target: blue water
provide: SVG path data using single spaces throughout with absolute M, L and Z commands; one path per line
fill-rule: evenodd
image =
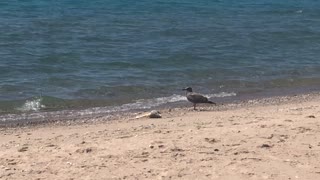
M 285 1 L 271 0 L 250 0 L 242 1 L 228 0 L 224 1 L 220 0 L 211 1 L 207 0 L 194 1 L 188 0 L 142 0 L 138 1 L 84 0 L 30 1 L 13 0 L 0 2 L 0 114 L 66 110 L 99 108 L 103 111 L 150 107 L 185 100 L 180 89 L 186 86 L 191 86 L 195 89 L 217 99 L 232 96 L 250 95 L 256 93 L 268 94 L 270 92 L 297 89 L 319 88 L 320 72 L 320 1 L 312 0 L 290 0 Z

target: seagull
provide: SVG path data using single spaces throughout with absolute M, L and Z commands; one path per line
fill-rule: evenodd
M 191 87 L 187 87 L 183 89 L 181 89 L 186 91 L 186 96 L 189 102 L 190 101 L 192 104 L 193 102 L 194 110 L 196 110 L 196 104 L 201 103 L 207 103 L 216 105 L 216 103 L 208 100 L 208 98 L 200 94 L 196 93 L 193 92 Z

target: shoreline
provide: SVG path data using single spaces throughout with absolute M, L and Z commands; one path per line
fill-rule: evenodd
M 184 111 L 189 111 L 191 106 L 190 102 L 186 101 L 173 105 L 161 105 L 156 107 L 145 109 L 138 109 L 130 110 L 119 112 L 103 113 L 90 115 L 78 116 L 74 115 L 67 117 L 50 118 L 50 116 L 44 118 L 48 119 L 33 119 L 24 121 L 20 120 L 14 121 L 4 121 L 0 122 L 0 128 L 13 128 L 38 126 L 43 127 L 47 125 L 60 126 L 60 125 L 65 126 L 73 125 L 90 124 L 102 123 L 107 121 L 111 121 L 125 119 L 134 119 L 137 115 L 154 110 L 158 110 L 161 112 L 167 113 L 171 115 L 178 114 Z M 296 92 L 292 92 L 286 95 L 276 95 L 270 96 L 262 95 L 250 97 L 251 96 L 236 98 L 232 97 L 222 98 L 217 98 L 218 102 L 216 106 L 200 105 L 201 109 L 205 111 L 214 111 L 229 110 L 237 108 L 241 108 L 255 106 L 259 106 L 288 103 L 298 101 L 306 101 L 314 98 L 320 96 L 320 91 L 309 91 L 303 93 L 297 94 Z M 74 111 L 82 111 L 80 110 L 71 110 Z
M 11 128 L 0 128 L 0 178 L 7 179 L 165 179 L 279 179 L 320 179 L 320 92 L 310 94 L 262 99 L 213 107 L 201 106 L 202 111 L 193 111 L 191 107 L 162 110 L 163 119 L 152 119 L 146 118 L 134 119 L 130 116 L 112 120 L 106 120 L 104 116 L 85 122 L 73 121 L 68 124 L 57 123 Z

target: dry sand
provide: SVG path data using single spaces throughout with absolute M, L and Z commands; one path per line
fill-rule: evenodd
M 297 97 L 287 102 L 257 103 L 236 106 L 222 110 L 218 108 L 207 111 L 193 111 L 189 109 L 178 109 L 162 111 L 163 119 L 150 119 L 146 118 L 136 119 L 123 118 L 119 120 L 70 126 L 49 124 L 43 126 L 12 128 L 2 128 L 0 132 L 0 179 L 126 179 L 228 179 L 232 180 L 243 179 L 308 179 L 313 180 L 320 179 L 320 95 L 315 95 L 310 98 Z M 201 109 L 207 109 L 203 105 Z

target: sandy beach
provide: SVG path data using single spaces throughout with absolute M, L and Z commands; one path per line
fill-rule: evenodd
M 28 127 L 2 128 L 0 132 L 0 179 L 124 179 L 244 179 L 308 179 L 312 180 L 320 179 L 320 94 L 312 94 L 279 99 L 273 98 L 268 100 L 250 101 L 244 104 L 232 105 L 228 108 L 200 106 L 201 111 L 193 111 L 191 105 L 186 103 L 186 108 L 180 108 L 161 111 L 163 118 L 156 119 L 127 117 L 105 121 L 103 116 L 97 122 L 66 125 L 51 123 L 51 124 Z

